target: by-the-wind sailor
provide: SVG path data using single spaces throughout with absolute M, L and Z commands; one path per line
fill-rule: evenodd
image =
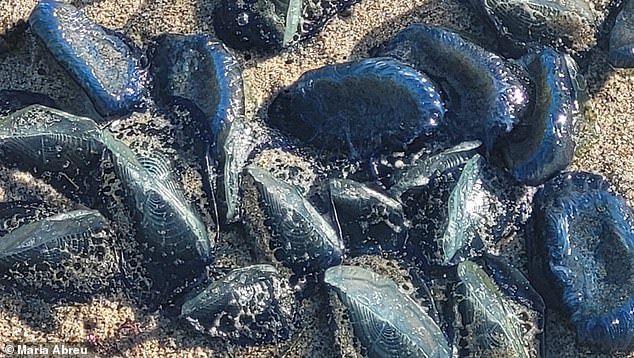
M 261 52 L 272 52 L 291 45 L 301 40 L 307 39 L 316 35 L 330 18 L 354 4 L 360 0 L 327 0 L 315 2 L 300 0 L 264 0 L 250 1 L 220 0 L 214 12 L 214 29 L 219 38 L 230 47 L 243 50 L 253 50 Z
M 532 87 L 526 73 L 519 67 L 467 40 L 458 34 L 442 28 L 423 24 L 413 24 L 400 32 L 378 50 L 378 55 L 393 57 L 411 65 L 418 70 L 428 75 L 441 86 L 446 99 L 446 134 L 455 141 L 474 140 L 481 140 L 487 150 L 491 149 L 498 136 L 510 132 L 515 124 L 519 122 L 529 106 Z
M 572 160 L 575 149 L 575 126 L 583 116 L 579 102 L 585 89 L 585 85 L 574 61 L 570 56 L 557 52 L 550 48 L 545 48 L 541 53 L 530 60 L 527 66 L 536 86 L 536 99 L 533 113 L 525 117 L 508 136 L 502 139 L 500 145 L 506 166 L 514 178 L 521 183 L 532 185 L 539 185 L 566 168 Z
M 355 159 L 366 159 L 375 152 L 385 149 L 401 149 L 418 137 L 432 135 L 443 120 L 444 108 L 437 89 L 429 79 L 409 66 L 388 58 L 374 58 L 327 66 L 306 73 L 289 88 L 278 95 L 268 109 L 269 123 L 317 147 L 346 153 Z
M 108 222 L 97 210 L 74 210 L 24 224 L 0 238 L 0 266 L 7 281 L 17 283 L 20 288 L 30 290 L 47 299 L 72 298 L 82 299 L 93 293 L 103 292 L 113 285 L 115 279 L 121 273 L 120 256 L 116 242 L 116 237 Z
M 459 252 L 465 250 L 479 250 L 481 245 L 479 235 L 474 232 L 484 221 L 483 219 L 486 211 L 485 204 L 481 194 L 477 194 L 478 186 L 477 182 L 481 174 L 484 159 L 478 155 L 476 155 L 466 162 L 456 185 L 450 193 L 447 204 L 447 225 L 438 244 L 438 249 L 441 256 L 441 262 L 444 264 L 451 263 Z
M 463 165 L 476 154 L 481 145 L 481 141 L 467 141 L 442 151 L 438 154 L 428 155 L 414 155 L 411 159 L 409 164 L 403 169 L 395 172 L 392 180 L 393 184 L 390 188 L 390 192 L 397 198 L 401 196 L 405 191 L 413 187 L 425 186 L 429 183 L 432 176 L 440 174 L 449 169 Z
M 521 212 L 517 207 L 521 197 L 520 189 L 508 188 L 509 182 L 501 173 L 487 166 L 482 156 L 476 154 L 464 163 L 459 161 L 430 177 L 428 184 L 406 190 L 400 197 L 404 207 L 407 219 L 411 222 L 408 242 L 415 254 L 420 255 L 428 262 L 443 265 L 453 265 L 462 260 L 480 255 L 485 247 L 491 246 L 507 235 L 511 234 L 518 223 Z M 444 160 L 443 156 L 435 156 L 440 160 Z
M 395 282 L 387 278 L 365 269 L 353 266 L 336 266 L 328 269 L 325 274 L 324 281 L 336 292 L 338 297 L 348 309 L 350 320 L 353 326 L 355 335 L 364 347 L 368 357 L 375 358 L 404 357 L 433 357 L 438 358 L 451 356 L 451 351 L 444 335 L 437 323 L 430 317 L 424 309 L 411 298 L 400 290 Z
M 29 222 L 41 220 L 46 217 L 55 215 L 55 211 L 40 200 L 12 200 L 14 201 L 0 202 L 0 238 L 8 234 L 8 233 Z
M 0 239 L 0 261 L 5 264 L 11 264 L 16 261 L 33 259 L 40 260 L 49 260 L 54 263 L 61 261 L 67 253 L 62 247 L 67 244 L 72 249 L 72 243 L 64 240 L 81 239 L 88 234 L 109 230 L 109 223 L 95 210 L 77 210 L 48 217 L 42 220 L 20 226 Z
M 586 50 L 595 44 L 596 19 L 589 2 L 585 0 L 472 0 L 476 7 L 483 11 L 493 23 L 502 36 L 521 46 L 525 46 L 531 43 L 536 43 L 557 48 L 568 47 L 574 50 Z
M 227 221 L 232 222 L 237 220 L 239 215 L 239 198 L 240 174 L 250 152 L 249 130 L 244 121 L 244 101 L 243 84 L 240 65 L 222 44 L 204 35 L 187 36 L 174 34 L 167 34 L 159 37 L 153 51 L 151 68 L 154 90 L 158 98 L 164 105 L 177 104 L 189 109 L 205 131 L 209 131 L 209 138 L 203 140 L 212 147 L 209 153 L 214 158 L 218 158 L 223 167 L 222 174 L 218 179 L 218 186 L 221 190 L 221 197 L 225 203 Z M 215 178 L 213 174 L 209 173 L 210 180 Z
M 527 239 L 527 252 L 532 261 L 529 267 L 535 283 L 549 303 L 563 306 L 576 328 L 579 343 L 593 345 L 606 350 L 631 350 L 634 345 L 634 213 L 625 200 L 609 191 L 609 183 L 597 175 L 584 172 L 561 173 L 546 183 L 537 193 L 534 200 L 534 236 Z
M 366 254 L 370 253 L 381 254 L 386 253 L 395 254 L 404 253 L 408 234 L 408 223 L 405 217 L 401 203 L 385 194 L 364 184 L 346 179 L 332 179 L 329 184 L 330 197 L 334 205 L 336 215 L 347 249 L 354 254 Z
M 0 119 L 0 149 L 3 154 L 3 161 L 18 165 L 26 169 L 39 173 L 45 171 L 65 173 L 69 178 L 80 179 L 90 171 L 97 168 L 103 156 L 105 148 L 101 140 L 101 131 L 97 124 L 91 119 L 75 116 L 61 111 L 39 105 L 33 105 Z
M 115 170 L 131 203 L 131 209 L 136 218 L 138 231 L 152 258 L 150 271 L 157 270 L 154 285 L 160 290 L 171 290 L 174 284 L 184 284 L 180 280 L 192 280 L 203 271 L 205 265 L 213 259 L 213 240 L 208 236 L 208 232 L 199 215 L 185 197 L 180 186 L 172 174 L 173 170 L 169 161 L 155 154 L 137 156 L 131 149 L 108 133 L 104 131 L 103 138 Z
M 222 168 L 222 174 L 218 176 L 217 183 L 219 190 L 220 198 L 224 203 L 226 221 L 229 223 L 238 221 L 241 217 L 242 213 L 240 190 L 243 170 L 254 144 L 253 132 L 251 128 L 241 116 L 233 120 L 227 127 L 217 138 L 217 144 L 215 158 L 219 158 Z M 211 154 L 208 151 L 207 155 L 208 161 Z
M 531 290 L 530 287 L 514 287 L 515 291 L 503 292 L 490 275 L 477 264 L 470 261 L 463 261 L 457 267 L 458 282 L 452 292 L 453 297 L 454 325 L 454 346 L 458 348 L 458 357 L 504 357 L 525 358 L 542 356 L 543 341 L 541 335 L 543 328 L 543 312 L 544 306 L 538 294 L 534 293 L 529 297 L 513 297 L 508 294 L 516 294 L 521 290 Z M 527 285 L 526 278 L 514 284 Z M 538 302 L 527 302 L 522 299 L 534 299 Z M 526 322 L 523 316 L 534 316 Z
M 30 27 L 44 43 L 53 56 L 87 94 L 101 115 L 106 117 L 130 114 L 139 103 L 144 93 L 145 74 L 140 65 L 139 50 L 133 48 L 130 42 L 123 40 L 121 36 L 106 30 L 93 22 L 80 10 L 69 4 L 52 0 L 43 0 L 36 5 L 29 18 Z
M 219 135 L 228 124 L 232 122 L 235 118 L 244 116 L 244 100 L 242 78 L 239 64 L 232 55 L 227 52 L 222 44 L 205 35 L 192 35 L 166 34 L 160 36 L 156 41 L 156 46 L 152 52 L 151 69 L 154 91 L 161 102 L 167 105 L 174 103 L 182 104 L 192 111 L 200 111 L 197 115 L 214 137 Z
M 270 249 L 276 259 L 299 274 L 322 272 L 330 267 L 341 263 L 344 248 L 341 239 L 335 230 L 313 206 L 310 202 L 301 195 L 297 188 L 276 178 L 267 171 L 251 164 L 246 168 L 259 194 L 259 202 L 265 217 L 264 224 L 270 232 L 270 243 L 265 235 L 256 238 L 258 248 L 266 252 Z
M 613 66 L 623 68 L 629 68 L 634 67 L 634 1 L 628 0 L 624 0 L 626 1 L 616 19 L 614 26 L 611 31 L 609 42 L 609 61 Z
M 273 266 L 264 264 L 245 267 L 233 270 L 220 280 L 213 282 L 202 291 L 190 298 L 182 305 L 181 316 L 191 323 L 194 328 L 215 337 L 227 338 L 245 344 L 264 344 L 284 340 L 290 336 L 295 325 L 296 315 L 296 302 L 294 294 L 288 284 Z

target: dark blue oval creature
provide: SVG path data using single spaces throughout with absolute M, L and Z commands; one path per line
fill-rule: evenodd
M 288 89 L 280 93 L 274 100 L 268 110 L 270 124 L 318 148 L 345 153 L 354 159 L 368 159 L 373 153 L 386 149 L 400 149 L 421 136 L 432 136 L 442 122 L 445 111 L 436 87 L 429 79 L 410 67 L 389 58 L 374 58 L 327 66 L 306 73 Z
M 63 173 L 73 179 L 79 179 L 98 167 L 104 155 L 105 147 L 101 140 L 101 128 L 91 119 L 75 116 L 58 110 L 38 105 L 33 105 L 0 119 L 0 150 L 4 154 L 2 160 L 5 164 L 15 164 L 24 169 L 40 174 L 46 171 Z
M 141 69 L 139 51 L 131 45 L 129 41 L 124 41 L 121 36 L 103 28 L 90 20 L 83 12 L 68 4 L 51 0 L 45 0 L 38 3 L 30 15 L 29 22 L 32 30 L 43 42 L 53 56 L 87 94 L 101 115 L 107 117 L 128 115 L 138 106 L 145 91 L 145 72 Z
M 523 47 L 533 44 L 558 48 L 566 47 L 575 50 L 586 50 L 595 44 L 596 21 L 594 13 L 589 2 L 584 0 L 472 0 L 473 4 L 485 14 L 493 23 L 501 35 L 516 45 Z
M 289 338 L 296 323 L 297 308 L 294 293 L 288 283 L 273 266 L 265 264 L 244 267 L 232 270 L 223 278 L 210 284 L 203 290 L 190 297 L 182 306 L 180 316 L 188 321 L 197 330 L 215 337 L 232 340 L 242 344 L 254 344 L 258 345 L 281 341 Z
M 428 184 L 411 188 L 403 193 L 401 197 L 407 217 L 412 223 L 410 233 L 410 244 L 415 246 L 414 250 L 415 254 L 420 250 L 429 263 L 444 265 L 454 265 L 461 260 L 478 255 L 485 246 L 479 233 L 484 224 L 489 200 L 484 200 L 486 194 L 478 183 L 481 179 L 484 160 L 480 155 L 476 154 L 463 164 L 457 164 L 433 175 Z
M 609 191 L 609 184 L 601 176 L 584 172 L 561 173 L 546 183 L 535 196 L 533 220 L 534 236 L 527 239 L 527 251 L 532 261 L 530 267 L 535 283 L 550 303 L 563 306 L 576 328 L 578 341 L 583 344 L 593 345 L 606 350 L 631 350 L 634 346 L 634 214 L 624 199 Z
M 417 257 L 421 257 L 424 263 L 447 266 L 452 266 L 460 261 L 473 257 L 480 256 L 485 248 L 492 245 L 511 233 L 519 224 L 518 218 L 521 214 L 518 205 L 522 190 L 508 187 L 509 183 L 508 179 L 487 165 L 483 157 L 471 151 L 472 155 L 467 161 L 461 159 L 431 174 L 424 185 L 408 187 L 399 197 L 403 205 L 406 217 L 410 222 L 408 244 L 410 252 Z M 447 159 L 442 154 L 430 157 L 440 161 Z M 430 165 L 422 161 L 423 165 Z
M 457 269 L 458 283 L 451 289 L 454 318 L 454 346 L 458 351 L 458 357 L 543 357 L 544 304 L 541 298 L 531 287 L 521 273 L 493 256 L 487 256 L 483 267 L 472 261 L 465 261 L 458 264 Z M 503 279 L 506 286 L 501 287 L 496 280 Z
M 532 88 L 526 73 L 519 67 L 467 40 L 458 34 L 443 28 L 421 24 L 413 24 L 400 32 L 378 50 L 378 55 L 390 56 L 409 64 L 418 70 L 428 75 L 441 86 L 446 100 L 447 116 L 443 130 L 456 143 L 466 140 L 482 140 L 487 151 L 491 149 L 499 135 L 509 133 L 520 120 L 529 106 Z
M 478 153 L 478 149 L 482 146 L 480 141 L 467 141 L 459 144 L 435 154 L 430 154 L 416 153 L 410 158 L 410 162 L 403 168 L 394 172 L 392 181 L 393 183 L 389 189 L 390 193 L 395 197 L 399 197 L 410 188 L 424 186 L 428 184 L 433 176 L 440 174 L 449 169 L 461 166 Z
M 72 240 L 81 240 L 87 236 L 106 230 L 111 230 L 108 221 L 95 210 L 78 210 L 48 217 L 41 220 L 29 223 L 19 227 L 2 237 L 0 241 L 0 261 L 4 264 L 11 264 L 15 261 L 30 260 L 34 257 L 43 260 L 49 260 L 53 263 L 58 263 L 69 254 L 66 250 L 80 250 L 87 245 L 82 242 L 77 243 Z
M 385 194 L 364 184 L 347 179 L 332 179 L 329 183 L 330 196 L 335 210 L 337 221 L 340 227 L 347 248 L 353 255 L 366 254 L 404 254 L 408 233 L 408 222 L 405 217 L 401 203 Z
M 213 20 L 214 30 L 218 37 L 231 48 L 242 50 L 252 50 L 265 53 L 275 52 L 292 45 L 299 41 L 314 37 L 332 17 L 348 8 L 360 0 L 330 0 L 315 2 L 310 2 L 299 0 L 259 0 L 249 1 L 221 0 L 216 7 Z
M 108 130 L 103 130 L 91 119 L 74 116 L 64 112 L 37 105 L 33 105 L 0 120 L 0 149 L 5 155 L 4 161 L 12 161 L 36 173 L 45 171 L 64 173 L 66 177 L 75 179 L 85 177 L 100 166 L 105 157 L 112 161 L 116 174 L 121 181 L 131 205 L 131 210 L 136 219 L 139 236 L 153 259 L 149 265 L 159 273 L 155 278 L 156 289 L 168 291 L 197 276 L 203 271 L 204 265 L 213 260 L 213 240 L 208 237 L 207 229 L 196 211 L 192 208 L 175 179 L 169 161 L 152 156 L 137 156 L 130 148 L 110 134 Z
M 276 178 L 267 171 L 251 164 L 246 168 L 259 194 L 259 200 L 264 218 L 264 223 L 270 235 L 255 238 L 258 249 L 268 253 L 272 249 L 272 255 L 278 260 L 298 274 L 317 273 L 325 271 L 327 268 L 342 263 L 344 247 L 341 239 L 335 230 L 307 199 L 300 194 L 298 188 Z
M 98 211 L 81 209 L 53 215 L 21 225 L 0 238 L 0 262 L 1 274 L 9 283 L 14 283 L 24 290 L 30 291 L 47 300 L 70 299 L 85 300 L 93 294 L 105 291 L 114 287 L 115 281 L 121 273 L 120 249 L 116 241 L 116 236 L 109 223 Z
M 609 42 L 609 61 L 613 66 L 623 68 L 629 68 L 634 67 L 634 1 L 626 0 L 626 1 L 616 19 L 614 26 L 611 31 Z
M 213 261 L 215 239 L 209 236 L 207 229 L 199 214 L 187 199 L 180 184 L 175 176 L 171 160 L 153 153 L 137 155 L 126 145 L 104 129 L 101 137 L 117 178 L 121 181 L 130 209 L 135 221 L 138 237 L 145 248 L 149 259 L 146 265 L 152 277 L 155 290 L 163 294 L 171 295 L 176 287 L 187 286 L 197 279 L 204 271 L 205 266 Z
M 570 57 L 547 47 L 538 55 L 529 60 L 527 67 L 536 86 L 536 98 L 533 113 L 526 116 L 507 137 L 502 138 L 500 145 L 506 165 L 513 177 L 521 183 L 532 185 L 539 185 L 566 168 L 572 160 L 575 149 L 575 125 L 584 118 L 579 103 L 585 89 L 584 81 L 579 73 L 575 61 Z
M 228 222 L 236 221 L 239 216 L 239 198 L 240 174 L 251 149 L 250 130 L 244 121 L 244 99 L 242 75 L 240 65 L 222 44 L 204 35 L 189 36 L 173 34 L 159 36 L 153 51 L 151 68 L 154 91 L 160 103 L 166 106 L 177 104 L 183 106 L 189 110 L 205 131 L 209 131 L 209 138 L 204 139 L 211 147 L 208 153 L 214 162 L 219 161 L 223 168 L 217 184 L 226 207 L 226 217 Z M 207 173 L 211 180 L 215 179 L 214 173 Z
M 475 261 L 495 282 L 502 292 L 512 300 L 517 302 L 526 308 L 535 312 L 535 323 L 537 328 L 541 331 L 543 325 L 545 305 L 542 296 L 533 287 L 529 280 L 523 273 L 500 257 L 486 253 L 481 259 Z M 543 337 L 543 331 L 537 332 L 538 336 Z
M 242 78 L 240 65 L 221 43 L 205 35 L 192 35 L 166 34 L 157 38 L 152 54 L 151 63 L 151 71 L 153 82 L 153 89 L 159 102 L 165 106 L 173 104 L 180 104 L 194 112 L 194 116 L 204 123 L 214 138 L 211 142 L 216 143 L 215 139 L 235 118 L 244 116 L 244 100 Z
M 364 347 L 369 358 L 421 357 L 447 358 L 451 356 L 451 350 L 441 329 L 428 313 L 415 301 L 405 293 L 400 290 L 398 285 L 393 281 L 372 271 L 359 267 L 342 265 L 329 268 L 325 273 L 324 281 L 337 295 L 347 309 L 347 314 L 354 329 L 354 334 Z

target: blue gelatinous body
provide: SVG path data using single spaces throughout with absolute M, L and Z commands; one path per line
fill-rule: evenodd
M 200 215 L 187 199 L 180 184 L 174 176 L 174 170 L 171 162 L 166 158 L 153 154 L 137 155 L 126 145 L 104 129 L 101 137 L 118 178 L 121 182 L 130 205 L 140 240 L 147 249 L 151 260 L 148 265 L 156 290 L 169 294 L 177 287 L 189 284 L 203 272 L 205 265 L 214 260 L 214 241 L 209 235 Z
M 458 350 L 458 357 L 541 357 L 543 353 L 543 324 L 544 306 L 540 296 L 535 293 L 521 274 L 501 261 L 489 255 L 484 268 L 471 261 L 463 261 L 457 266 L 458 284 L 452 289 L 454 318 L 454 345 Z M 496 279 L 502 276 L 513 286 L 500 287 Z M 496 273 L 486 272 L 492 264 Z M 528 296 L 519 297 L 523 292 L 530 292 Z M 534 302 L 525 302 L 525 298 L 537 300 Z M 519 290 L 524 290 L 518 295 Z
M 282 48 L 285 29 L 285 18 L 288 12 L 288 1 L 271 1 L 269 5 L 267 0 L 250 2 L 231 0 L 220 0 L 215 10 L 213 22 L 215 32 L 219 38 L 231 48 L 242 50 L 253 50 L 264 52 L 278 50 Z M 295 28 L 293 32 L 297 32 L 298 28 Z
M 542 297 L 533 287 L 525 275 L 516 268 L 512 266 L 499 257 L 488 254 L 485 254 L 480 262 L 478 262 L 501 290 L 506 295 L 511 299 L 518 302 L 527 307 L 537 312 L 540 327 L 543 323 L 545 306 Z
M 251 164 L 246 169 L 253 180 L 259 194 L 267 228 L 271 235 L 270 242 L 265 238 L 257 238 L 259 249 L 266 251 L 271 247 L 274 257 L 298 274 L 321 272 L 332 266 L 340 264 L 343 258 L 343 243 L 335 230 L 321 215 L 308 200 L 301 195 L 297 187 L 281 181 L 265 170 Z
M 210 284 L 203 290 L 190 297 L 181 307 L 181 317 L 190 322 L 195 329 L 215 337 L 227 338 L 242 344 L 262 344 L 282 341 L 290 337 L 295 322 L 296 312 L 296 302 L 293 290 L 286 281 L 272 265 L 260 264 L 236 269 L 231 271 L 223 278 Z
M 551 46 L 557 48 L 567 47 L 576 50 L 586 50 L 595 43 L 594 34 L 596 30 L 595 17 L 592 7 L 588 0 L 472 0 L 471 2 L 491 20 L 501 35 L 519 46 L 524 47 L 535 43 L 544 46 Z
M 594 345 L 607 350 L 631 350 L 634 345 L 634 213 L 622 198 L 608 191 L 609 185 L 601 176 L 583 172 L 563 173 L 547 182 L 535 196 L 534 209 L 534 236 L 527 241 L 527 250 L 531 259 L 531 273 L 546 299 L 553 303 L 562 305 L 576 327 L 579 343 Z
M 409 64 L 418 70 L 428 75 L 436 82 L 440 84 L 446 97 L 447 116 L 445 132 L 457 142 L 465 140 L 482 140 L 486 149 L 490 150 L 498 136 L 510 132 L 514 126 L 521 118 L 529 104 L 531 88 L 527 76 L 519 67 L 467 40 L 458 34 L 442 28 L 420 24 L 413 24 L 400 32 L 378 51 L 380 56 L 390 56 Z
M 315 36 L 333 16 L 351 6 L 360 0 L 324 0 L 316 2 L 309 2 L 301 0 L 262 0 L 252 1 L 230 0 L 220 0 L 215 8 L 213 19 L 214 30 L 218 37 L 231 48 L 243 50 L 252 50 L 262 52 L 273 52 L 292 45 L 299 41 Z
M 222 44 L 204 35 L 187 36 L 172 34 L 160 36 L 153 52 L 151 69 L 154 83 L 154 91 L 159 101 L 164 105 L 178 104 L 187 108 L 202 125 L 204 131 L 209 131 L 210 138 L 206 140 L 211 147 L 209 153 L 214 161 L 218 160 L 224 168 L 216 186 L 221 189 L 221 197 L 225 203 L 227 222 L 237 221 L 239 212 L 239 198 L 240 174 L 250 152 L 249 129 L 244 122 L 244 101 L 243 84 L 240 65 Z
M 70 253 L 65 250 L 76 250 L 75 254 L 79 254 L 86 243 L 82 242 L 85 238 L 97 233 L 110 230 L 109 222 L 98 212 L 94 210 L 78 210 L 51 216 L 40 221 L 32 222 L 15 229 L 0 240 L 0 263 L 10 263 L 14 261 L 27 260 L 34 258 L 38 260 L 47 260 L 57 264 Z
M 334 290 L 341 301 L 347 308 L 349 317 L 354 329 L 354 333 L 366 350 L 367 356 L 372 358 L 423 357 L 445 358 L 451 356 L 449 345 L 439 326 L 422 307 L 406 294 L 400 290 L 395 282 L 372 271 L 353 266 L 336 266 L 328 269 L 325 274 L 324 281 Z
M 580 107 L 579 100 L 585 87 L 573 59 L 569 56 L 558 52 L 550 48 L 546 48 L 528 63 L 527 67 L 533 78 L 536 88 L 536 99 L 533 113 L 526 116 L 509 135 L 501 141 L 501 148 L 507 167 L 515 179 L 522 183 L 530 185 L 539 185 L 560 172 L 568 166 L 572 160 L 575 149 L 575 124 L 584 117 Z
M 112 287 L 121 270 L 121 253 L 114 233 L 108 221 L 97 210 L 74 210 L 68 212 L 52 215 L 38 220 L 34 219 L 21 225 L 0 238 L 0 272 L 9 283 L 17 284 L 21 290 L 26 290 L 48 300 L 87 299 L 93 294 L 107 290 Z
M 81 11 L 70 5 L 57 1 L 45 0 L 38 3 L 30 15 L 29 22 L 32 30 L 44 43 L 53 56 L 88 95 L 101 115 L 108 117 L 128 115 L 138 105 L 145 91 L 144 84 L 145 74 L 140 65 L 138 51 L 120 37 L 94 23 Z
M 353 255 L 360 254 L 399 254 L 405 252 L 405 246 L 408 235 L 408 222 L 405 217 L 401 203 L 385 194 L 364 184 L 346 179 L 332 179 L 329 184 L 330 194 L 336 213 L 337 221 L 341 229 L 342 235 L 346 243 L 346 247 Z
M 410 163 L 400 170 L 396 171 L 393 175 L 393 184 L 390 188 L 390 192 L 396 197 L 400 197 L 405 191 L 413 187 L 417 187 L 427 185 L 430 181 L 431 177 L 442 173 L 448 169 L 458 167 L 464 164 L 476 154 L 481 145 L 481 141 L 464 142 L 435 154 L 427 155 L 417 153 L 410 158 Z
M 72 178 L 80 178 L 98 167 L 101 161 L 106 147 L 101 140 L 101 130 L 95 121 L 90 119 L 76 116 L 54 109 L 38 105 L 33 105 L 0 119 L 0 150 L 3 154 L 2 161 L 7 164 L 15 164 L 25 169 L 38 173 L 42 173 L 46 171 L 54 173 L 61 172 Z
M 408 244 L 414 255 L 422 256 L 425 262 L 439 265 L 450 266 L 469 258 L 480 256 L 485 248 L 494 244 L 510 233 L 520 224 L 522 190 L 509 186 L 509 179 L 500 172 L 488 166 L 482 157 L 470 150 L 466 150 L 453 160 L 442 153 L 429 157 L 441 162 L 435 166 L 439 170 L 428 177 L 426 184 L 407 188 L 400 196 L 407 220 L 411 221 Z M 422 159 L 421 165 L 432 166 L 432 161 Z M 472 156 L 465 161 L 464 154 Z
M 183 104 L 190 109 L 199 112 L 214 138 L 211 142 L 215 144 L 217 138 L 235 118 L 244 116 L 244 100 L 242 78 L 240 65 L 221 43 L 205 35 L 195 35 L 189 36 L 174 34 L 167 34 L 159 37 L 152 55 L 151 71 L 153 79 L 153 88 L 159 100 L 166 106 L 174 103 Z
M 609 46 L 609 61 L 613 66 L 623 68 L 629 68 L 634 67 L 634 1 L 627 0 L 620 12 L 617 16 L 615 24 L 610 33 Z
M 327 66 L 306 73 L 289 88 L 278 95 L 269 108 L 269 123 L 319 148 L 343 152 L 355 159 L 366 159 L 375 152 L 385 149 L 400 149 L 420 136 L 432 136 L 443 121 L 445 111 L 439 94 L 433 83 L 426 77 L 412 68 L 392 59 L 384 58 L 374 58 Z

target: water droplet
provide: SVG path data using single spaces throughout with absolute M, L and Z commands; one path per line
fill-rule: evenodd
M 238 26 L 246 26 L 249 22 L 249 17 L 247 13 L 245 12 L 243 12 L 239 14 L 236 19 Z

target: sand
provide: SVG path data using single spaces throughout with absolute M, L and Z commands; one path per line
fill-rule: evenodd
M 326 357 L 333 354 L 328 314 L 323 299 L 315 299 L 302 308 L 303 326 L 290 341 L 263 347 L 234 347 L 194 332 L 187 325 L 169 318 L 159 312 L 149 312 L 137 304 L 133 294 L 125 290 L 109 295 L 94 297 L 88 303 L 51 304 L 17 291 L 7 289 L 0 293 L 0 343 L 64 342 L 87 345 L 100 356 L 154 357 L 158 356 L 261 357 Z M 458 0 L 364 0 L 345 16 L 334 18 L 315 39 L 270 58 L 263 58 L 250 54 L 236 54 L 244 69 L 244 78 L 247 89 L 247 113 L 250 118 L 258 115 L 258 110 L 267 104 L 272 94 L 296 80 L 304 72 L 324 65 L 365 57 L 369 49 L 387 39 L 409 23 L 421 21 L 468 31 L 485 45 L 490 46 L 495 37 L 484 32 L 479 18 Z M 634 105 L 634 71 L 610 69 L 604 52 L 597 50 L 589 54 L 588 61 L 581 64 L 581 70 L 588 80 L 591 97 L 586 106 L 587 121 L 581 136 L 581 145 L 572 167 L 605 175 L 630 204 L 634 204 L 634 122 L 630 118 Z M 0 55 L 0 89 L 25 89 L 48 94 L 64 106 L 75 106 L 88 100 L 30 36 L 12 34 L 29 15 L 36 0 L 0 0 L 0 52 L 10 51 L 8 55 Z M 141 46 L 154 36 L 165 32 L 214 34 L 211 24 L 212 0 L 75 0 L 72 4 L 82 7 L 91 18 L 102 25 L 122 31 Z M 24 173 L 3 169 L 0 173 L 0 201 L 34 196 L 44 198 L 64 209 L 74 205 L 43 181 Z M 576 346 L 570 325 L 555 311 L 548 311 L 547 357 L 596 357 L 588 348 Z M 251 263 L 255 260 L 245 253 L 243 232 L 234 229 L 220 238 L 218 267 L 233 267 Z M 134 136 L 134 129 L 151 119 L 152 113 L 133 115 L 129 130 L 121 129 L 125 142 L 138 147 L 148 144 Z M 204 210 L 206 203 L 200 198 L 200 176 L 191 169 L 183 179 L 190 195 Z M 185 154 L 173 150 L 159 140 L 148 140 L 150 148 L 158 148 L 189 163 Z M 609 0 L 594 0 L 594 6 L 599 14 L 605 15 Z M 169 125 L 159 122 L 155 126 L 177 136 Z

